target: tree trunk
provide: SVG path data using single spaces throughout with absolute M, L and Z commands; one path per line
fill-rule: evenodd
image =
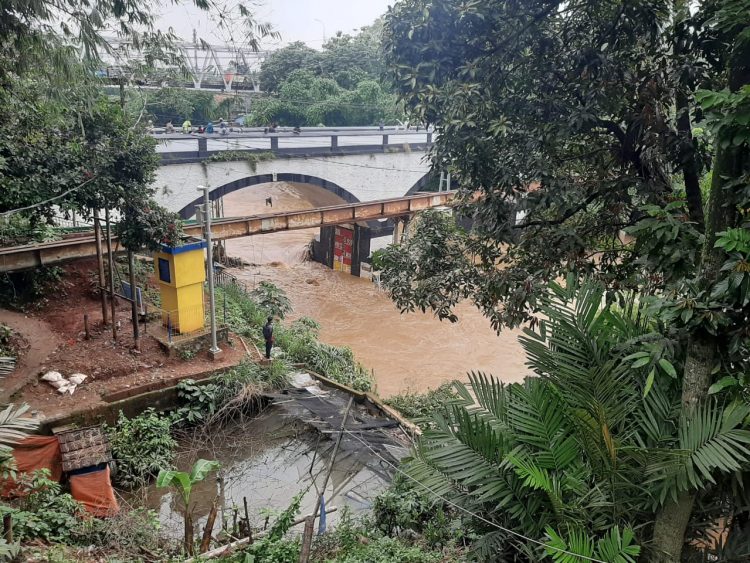
M 686 80 L 679 80 L 676 89 L 675 101 L 677 122 L 677 129 L 679 140 L 679 156 L 682 166 L 688 210 L 691 221 L 695 222 L 699 230 L 703 231 L 704 217 L 702 196 L 700 188 L 700 180 L 693 141 L 690 114 L 691 105 L 689 97 L 686 92 L 692 90 L 690 84 L 685 84 Z M 674 18 L 675 32 L 674 55 L 680 65 L 685 55 L 685 34 L 687 30 L 684 22 L 690 16 L 687 0 L 674 0 Z
M 189 509 L 187 507 L 186 509 L 184 521 L 184 548 L 188 556 L 194 555 L 194 544 L 193 525 L 192 516 Z
M 714 168 L 705 232 L 705 243 L 702 254 L 699 282 L 700 287 L 708 289 L 718 280 L 723 259 L 723 250 L 714 248 L 717 233 L 735 226 L 737 221 L 736 205 L 732 194 L 724 187 L 727 183 L 741 174 L 747 157 L 747 149 L 730 145 L 723 149 L 721 145 L 723 139 L 719 138 L 716 143 L 716 160 Z M 718 348 L 719 337 L 698 330 L 689 338 L 682 388 L 682 410 L 689 419 L 693 414 L 697 405 L 707 396 Z M 685 535 L 695 498 L 695 492 L 689 491 L 679 495 L 677 502 L 668 501 L 657 515 L 654 526 L 652 563 L 671 563 L 680 562 L 685 541 Z M 750 84 L 750 41 L 738 41 L 733 49 L 729 65 L 729 86 L 732 91 L 736 91 L 745 84 Z

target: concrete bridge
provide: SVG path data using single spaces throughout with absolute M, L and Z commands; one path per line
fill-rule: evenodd
M 304 130 L 299 136 L 289 132 L 266 134 L 259 131 L 206 135 L 165 134 L 155 136 L 159 143 L 157 149 L 163 160 L 156 176 L 157 201 L 186 219 L 193 216 L 195 206 L 201 202 L 196 186 L 203 185 L 211 186 L 211 199 L 216 200 L 232 192 L 256 185 L 279 181 L 318 186 L 339 196 L 343 202 L 354 203 L 414 194 L 426 186 L 430 167 L 425 158 L 425 151 L 432 142 L 432 133 L 370 129 L 344 130 Z M 262 154 L 270 159 L 256 161 L 257 154 Z M 224 214 L 231 216 L 233 211 L 227 207 Z

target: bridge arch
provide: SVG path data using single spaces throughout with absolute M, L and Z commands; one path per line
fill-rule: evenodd
M 214 201 L 237 190 L 256 185 L 277 182 L 287 182 L 309 184 L 320 187 L 338 196 L 348 203 L 356 203 L 361 201 L 349 191 L 334 183 L 320 177 L 294 173 L 278 173 L 276 174 L 260 174 L 241 178 L 215 188 L 210 191 L 210 200 Z M 180 218 L 188 219 L 195 214 L 195 206 L 203 202 L 203 197 L 198 197 L 178 211 Z

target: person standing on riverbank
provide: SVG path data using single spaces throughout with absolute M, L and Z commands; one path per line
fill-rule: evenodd
M 269 316 L 266 323 L 263 328 L 263 335 L 265 342 L 265 355 L 266 359 L 271 359 L 271 351 L 274 341 L 273 330 L 274 332 L 273 321 L 273 317 Z

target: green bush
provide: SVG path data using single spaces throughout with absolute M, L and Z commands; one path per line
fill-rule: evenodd
M 116 426 L 106 428 L 117 468 L 114 477 L 116 483 L 126 488 L 133 488 L 144 485 L 162 469 L 172 466 L 177 443 L 170 434 L 171 422 L 169 418 L 158 414 L 152 407 L 136 417 L 128 419 L 121 411 Z
M 450 507 L 443 502 L 432 498 L 427 491 L 415 486 L 407 479 L 397 476 L 389 488 L 376 497 L 373 507 L 373 517 L 375 525 L 381 532 L 389 536 L 400 536 L 406 534 L 422 536 L 424 542 L 431 547 L 453 546 L 464 540 L 467 532 L 460 519 Z
M 177 388 L 180 405 L 171 415 L 172 423 L 190 425 L 209 420 L 216 413 L 231 402 L 239 398 L 244 399 L 235 406 L 239 408 L 256 399 L 263 391 L 283 388 L 287 384 L 291 366 L 283 360 L 273 360 L 268 366 L 261 366 L 253 362 L 245 361 L 216 378 L 210 383 L 197 383 L 189 378 L 178 383 Z
M 338 347 L 323 343 L 318 340 L 319 325 L 314 320 L 307 318 L 302 318 L 292 323 L 289 328 L 280 327 L 277 331 L 277 343 L 284 351 L 291 361 L 305 364 L 312 370 L 336 381 L 361 391 L 370 391 L 373 386 L 373 376 L 361 364 L 357 363 L 350 348 L 346 347 Z
M 254 301 L 270 315 L 283 319 L 286 315 L 292 311 L 291 303 L 283 289 L 268 281 L 263 281 L 248 295 Z
M 18 476 L 19 496 L 18 506 L 14 507 L 0 504 L 0 518 L 10 513 L 12 517 L 15 540 L 25 541 L 39 539 L 50 542 L 71 543 L 73 530 L 79 525 L 78 517 L 83 514 L 83 507 L 68 494 L 63 494 L 59 483 L 49 479 L 49 469 L 37 470 L 31 475 Z
M 319 323 L 310 318 L 302 317 L 287 327 L 277 324 L 274 331 L 276 346 L 284 352 L 284 356 L 292 362 L 305 364 L 312 370 L 341 383 L 361 391 L 368 391 L 373 388 L 374 378 L 361 364 L 357 363 L 349 347 L 338 347 L 323 343 L 318 340 Z M 238 286 L 229 285 L 221 289 L 220 299 L 225 298 L 227 321 L 232 330 L 251 339 L 258 344 L 262 344 L 262 328 L 268 315 L 268 309 L 256 302 Z
M 415 393 L 409 392 L 395 395 L 384 400 L 386 404 L 394 408 L 406 417 L 414 420 L 421 425 L 425 423 L 424 418 L 432 415 L 435 410 L 457 398 L 456 392 L 452 382 L 447 382 L 434 389 L 428 391 L 424 393 Z
M 342 563 L 427 563 L 443 561 L 461 561 L 460 550 L 455 548 L 443 549 L 435 549 L 425 544 L 423 537 L 412 535 L 411 540 L 387 535 L 366 520 L 353 520 L 345 508 L 339 522 L 333 530 L 315 539 L 312 560 Z

